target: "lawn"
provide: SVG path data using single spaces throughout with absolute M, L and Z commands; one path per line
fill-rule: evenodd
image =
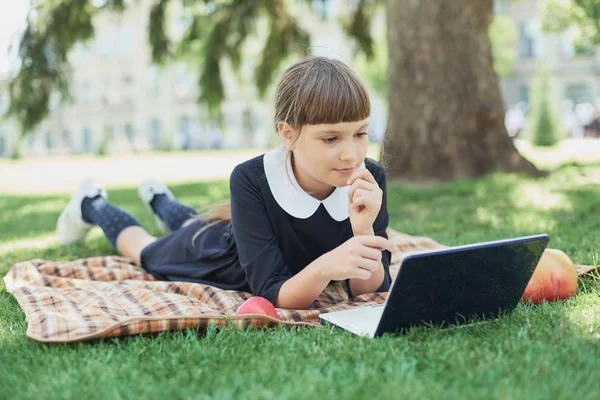
M 577 295 L 565 301 L 535 306 L 520 304 L 514 312 L 488 324 L 458 330 L 418 329 L 405 336 L 370 340 L 329 328 L 278 329 L 241 331 L 232 329 L 175 332 L 64 345 L 39 343 L 25 337 L 26 319 L 12 296 L 0 285 L 0 383 L 2 398 L 273 398 L 364 398 L 467 399 L 472 398 L 519 399 L 599 399 L 600 391 L 600 281 L 582 280 Z M 477 180 L 457 182 L 434 187 L 392 186 L 388 188 L 391 227 L 404 232 L 430 236 L 445 244 L 454 245 L 545 232 L 551 236 L 550 247 L 562 249 L 578 264 L 596 263 L 600 250 L 600 165 L 568 166 L 538 181 L 514 175 L 496 174 Z M 2 277 L 15 262 L 33 258 L 64 260 L 115 253 L 96 227 L 84 244 L 62 248 L 53 236 L 57 216 L 69 198 L 65 195 L 0 195 L 0 272 Z M 181 201 L 199 208 L 229 195 L 227 181 L 174 184 L 170 188 Z M 126 209 L 156 234 L 152 219 L 137 197 L 135 187 L 108 190 L 110 200 Z

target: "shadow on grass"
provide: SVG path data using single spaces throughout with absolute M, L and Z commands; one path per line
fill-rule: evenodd
M 600 186 L 584 180 L 589 173 L 600 175 L 600 170 L 587 167 L 568 168 L 541 179 L 536 180 L 516 175 L 492 174 L 478 180 L 468 180 L 432 187 L 424 187 L 396 185 L 388 187 L 388 208 L 390 215 L 390 226 L 408 234 L 429 236 L 442 243 L 450 245 L 464 244 L 547 232 L 551 237 L 550 247 L 562 249 L 575 261 L 581 263 L 592 263 L 592 259 L 600 250 Z

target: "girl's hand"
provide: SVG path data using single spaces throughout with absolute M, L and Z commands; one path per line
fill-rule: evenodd
M 371 273 L 375 271 L 380 267 L 382 255 L 382 250 L 393 251 L 393 245 L 391 241 L 379 236 L 370 235 L 368 236 L 354 236 L 333 250 L 322 255 L 318 260 L 319 269 L 322 277 L 328 280 L 336 280 L 355 279 L 367 280 L 371 277 Z
M 366 169 L 360 169 L 353 172 L 348 182 L 350 186 L 349 195 L 349 216 L 354 235 L 373 235 L 373 224 L 381 208 L 383 195 L 383 192 L 370 172 Z

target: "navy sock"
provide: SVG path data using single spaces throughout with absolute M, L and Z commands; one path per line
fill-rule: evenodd
M 150 204 L 150 205 L 154 212 L 158 215 L 171 231 L 174 231 L 180 228 L 183 223 L 199 213 L 196 210 L 177 201 L 170 198 L 165 194 L 155 194 Z
M 99 195 L 92 198 L 85 196 L 81 206 L 83 221 L 95 224 L 101 227 L 112 246 L 117 250 L 116 243 L 118 235 L 126 228 L 132 226 L 140 226 L 140 224 L 135 218 L 125 211 L 109 203 L 106 199 Z

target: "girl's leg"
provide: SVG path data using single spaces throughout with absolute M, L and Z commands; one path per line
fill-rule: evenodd
M 111 245 L 122 255 L 131 258 L 140 264 L 140 255 L 144 247 L 157 239 L 142 228 L 137 220 L 127 212 L 108 202 L 106 198 L 100 195 L 93 197 L 85 197 L 81 203 L 81 214 L 83 221 L 89 224 L 99 225 L 104 232 Z
M 157 240 L 157 238 L 151 235 L 144 229 L 140 226 L 131 226 L 124 229 L 119 235 L 116 242 L 116 246 L 120 254 L 126 257 L 133 259 L 137 264 L 141 266 L 141 252 L 146 246 Z
M 174 198 L 170 198 L 165 194 L 155 194 L 150 204 L 152 209 L 172 232 L 194 221 L 198 211 L 191 207 L 181 203 Z
M 150 180 L 142 184 L 138 190 L 140 197 L 148 209 L 154 214 L 158 228 L 165 233 L 176 230 L 194 221 L 194 217 L 199 213 L 195 209 L 179 202 L 168 188 L 163 184 L 155 180 Z

